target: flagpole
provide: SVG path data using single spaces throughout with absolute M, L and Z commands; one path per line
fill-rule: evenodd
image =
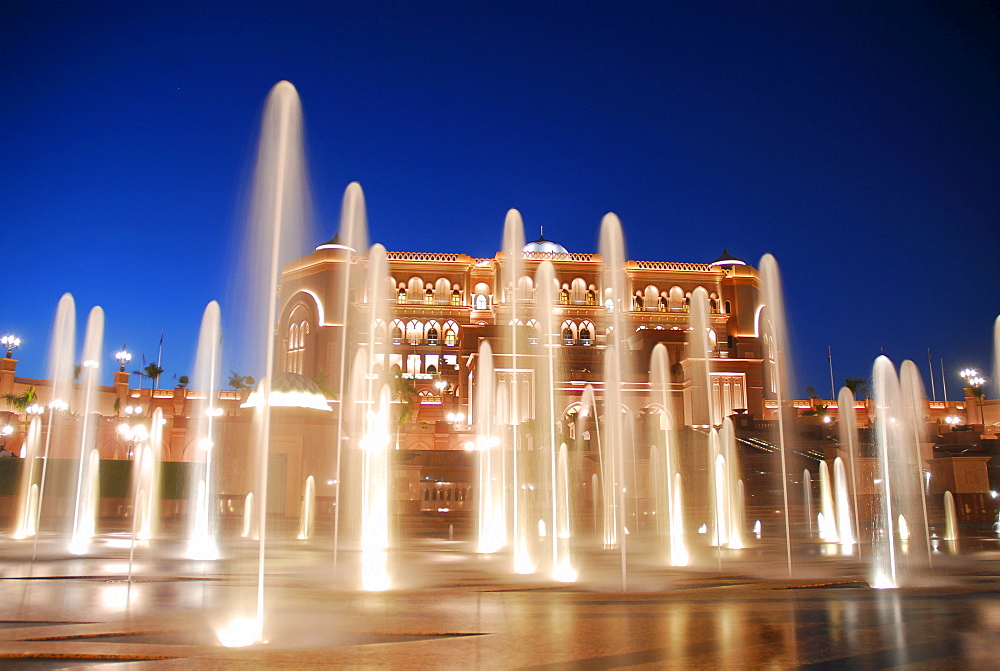
M 929 375 L 932 391 L 932 400 L 936 402 L 936 395 L 934 375 L 933 367 L 932 362 L 932 357 L 930 348 L 927 349 L 929 371 Z
M 834 377 L 832 361 L 832 351 L 830 346 L 828 344 L 828 359 L 830 376 L 831 390 L 831 400 L 836 402 L 837 398 L 835 388 Z
M 162 359 L 162 349 L 164 333 L 164 330 L 161 329 L 161 337 L 159 342 L 159 346 L 157 362 L 157 368 L 162 371 L 161 361 Z M 159 374 L 155 380 L 154 379 L 155 388 L 158 389 L 159 378 Z
M 943 395 L 943 399 L 947 405 L 947 392 L 945 372 L 943 357 L 940 358 Z

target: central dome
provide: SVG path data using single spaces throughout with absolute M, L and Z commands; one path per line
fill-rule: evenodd
M 523 247 L 523 252 L 532 252 L 555 253 L 568 254 L 567 249 L 560 244 L 556 242 L 545 239 L 542 234 L 537 240 L 528 243 Z

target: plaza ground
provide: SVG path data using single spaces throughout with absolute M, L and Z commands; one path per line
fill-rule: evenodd
M 629 553 L 623 592 L 620 553 L 593 548 L 576 553 L 582 581 L 564 586 L 537 576 L 509 576 L 509 555 L 477 556 L 468 542 L 426 538 L 392 554 L 394 589 L 376 594 L 354 589 L 359 570 L 357 553 L 345 552 L 334 570 L 329 538 L 298 542 L 289 537 L 270 540 L 265 557 L 265 643 L 243 648 L 221 648 L 215 632 L 235 612 L 254 613 L 258 557 L 255 542 L 231 540 L 216 563 L 182 559 L 183 545 L 175 540 L 133 545 L 125 535 L 106 535 L 95 540 L 87 557 L 68 556 L 59 537 L 44 537 L 37 542 L 0 538 L 0 666 L 13 669 L 88 668 L 377 668 L 888 668 L 995 668 L 1000 646 L 1000 544 L 987 537 L 937 549 L 932 567 L 910 570 L 904 588 L 872 590 L 865 558 L 832 556 L 822 543 L 797 545 L 789 578 L 782 544 L 761 542 L 748 550 L 716 552 L 707 547 L 694 552 L 694 568 L 664 568 L 657 549 L 636 540 Z

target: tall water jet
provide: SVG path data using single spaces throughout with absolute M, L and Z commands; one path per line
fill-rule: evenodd
M 527 372 L 520 340 L 519 327 L 523 322 L 526 301 L 531 300 L 529 281 L 524 275 L 523 251 L 525 243 L 522 216 L 515 208 L 506 213 L 503 236 L 503 260 L 500 275 L 504 310 L 498 324 L 506 318 L 509 328 L 505 350 L 509 353 L 509 373 L 505 387 L 509 401 L 510 448 L 511 458 L 511 535 L 514 571 L 522 575 L 535 573 L 536 567 L 528 541 L 533 537 L 532 520 L 527 504 L 528 482 L 525 459 L 527 437 L 521 425 L 528 417 L 525 383 L 521 374 Z
M 363 435 L 360 441 L 362 453 L 362 501 L 361 534 L 362 567 L 361 582 L 362 588 L 367 591 L 383 591 L 391 586 L 388 572 L 389 526 L 389 516 L 387 491 L 389 474 L 388 453 L 390 439 L 389 426 L 390 396 L 388 386 L 382 385 L 371 409 L 367 409 Z
M 589 421 L 593 418 L 595 422 L 595 431 L 590 437 L 596 444 L 599 459 L 604 454 L 601 441 L 601 433 L 598 420 L 598 414 L 594 389 L 592 384 L 588 383 L 584 385 L 580 400 L 580 410 L 577 417 L 577 436 L 580 449 L 584 449 L 586 442 L 585 436 Z M 608 539 L 605 531 L 604 508 L 605 489 L 603 485 L 604 470 L 603 463 L 599 463 L 601 474 L 593 473 L 591 477 L 592 529 L 595 534 L 601 534 L 605 545 Z
M 75 341 L 75 327 L 76 315 L 74 298 L 68 293 L 64 293 L 58 303 L 51 333 L 48 360 L 48 377 L 52 385 L 52 398 L 48 405 L 47 429 L 42 456 L 37 509 L 38 520 L 32 554 L 33 561 L 37 553 L 38 529 L 41 525 L 48 472 L 49 459 L 54 429 L 53 420 L 56 412 L 65 412 L 72 397 Z
M 99 369 L 103 344 L 104 314 L 101 308 L 95 306 L 89 313 L 83 349 L 83 358 L 81 372 L 83 379 L 79 394 L 82 398 L 77 402 L 83 413 L 82 424 L 79 437 L 79 459 L 77 475 L 77 485 L 70 548 L 70 553 L 79 555 L 86 553 L 95 528 L 97 487 L 97 472 L 92 470 L 99 466 L 99 458 L 95 461 L 91 454 L 97 454 L 95 448 L 96 439 L 97 387 L 99 379 Z
M 724 466 L 722 473 L 724 479 L 723 483 L 727 508 L 725 516 L 729 527 L 726 529 L 727 545 L 730 549 L 740 549 L 744 547 L 744 528 L 745 524 L 743 490 L 743 483 L 740 477 L 740 467 L 738 453 L 736 446 L 735 428 L 730 417 L 725 417 L 722 421 L 722 425 L 719 435 L 720 440 L 719 447 Z
M 365 302 L 360 321 L 365 327 L 365 345 L 358 348 L 352 373 L 352 384 L 348 400 L 355 408 L 352 423 L 355 433 L 355 445 L 360 451 L 360 541 L 362 556 L 361 585 L 366 591 L 382 591 L 391 586 L 387 554 L 390 546 L 390 475 L 389 452 L 392 436 L 390 432 L 392 396 L 388 382 L 388 343 L 379 339 L 377 323 L 384 323 L 386 306 L 385 286 L 388 275 L 386 253 L 382 245 L 376 244 L 369 251 Z
M 672 495 L 672 506 L 676 514 L 672 518 L 670 532 L 673 540 L 671 547 L 671 560 L 673 566 L 687 566 L 689 559 L 686 538 L 685 520 L 682 513 L 683 509 L 683 484 L 681 472 L 677 472 L 673 478 Z
M 39 488 L 35 474 L 40 448 L 41 419 L 35 415 L 30 421 L 22 457 L 22 471 L 20 481 L 18 501 L 18 507 L 16 512 L 14 538 L 21 539 L 34 536 L 37 532 L 38 520 Z
M 820 482 L 820 503 L 823 522 L 820 532 L 820 538 L 829 543 L 840 543 L 840 537 L 837 527 L 837 517 L 835 511 L 833 485 L 827 462 L 822 460 L 819 464 Z
M 949 541 L 958 541 L 958 530 L 956 510 L 954 498 L 952 492 L 946 490 L 943 496 L 943 504 L 945 515 L 945 531 L 942 540 Z
M 502 447 L 496 422 L 496 383 L 493 365 L 492 347 L 485 339 L 480 346 L 474 389 L 474 415 L 476 431 L 478 508 L 478 530 L 477 551 L 481 553 L 494 553 L 507 544 L 506 531 L 506 504 Z
M 368 230 L 366 206 L 363 192 L 358 182 L 352 182 L 346 187 L 343 197 L 338 235 L 328 243 L 320 246 L 339 250 L 344 256 L 337 279 L 338 289 L 335 336 L 335 347 L 339 354 L 338 369 L 336 373 L 337 397 L 340 402 L 337 417 L 335 462 L 333 479 L 334 497 L 333 564 L 337 566 L 341 531 L 343 448 L 346 438 L 344 421 L 347 413 L 344 404 L 347 388 L 347 378 L 349 363 L 347 355 L 350 348 L 348 324 L 351 294 L 360 278 L 361 273 L 354 262 L 353 256 L 368 251 Z
M 728 541 L 728 491 L 726 487 L 726 465 L 718 463 L 721 456 L 721 445 L 718 433 L 713 427 L 716 423 L 711 390 L 710 369 L 711 346 L 709 340 L 709 300 L 707 291 L 699 286 L 691 295 L 689 319 L 688 356 L 691 383 L 686 395 L 686 406 L 689 410 L 688 423 L 694 427 L 702 427 L 708 429 L 704 450 L 706 457 L 705 469 L 707 480 L 705 489 L 709 539 L 709 544 L 721 549 Z M 717 561 L 721 567 L 721 550 L 717 555 Z
M 807 469 L 803 469 L 802 480 L 803 501 L 808 528 L 808 535 L 811 539 L 813 533 L 812 482 L 810 471 Z
M 241 530 L 240 534 L 242 538 L 252 537 L 256 538 L 256 534 L 254 531 L 254 517 L 253 513 L 254 507 L 254 500 L 253 493 L 251 490 L 244 498 L 244 504 Z
M 709 450 L 709 469 L 711 492 L 711 507 L 709 537 L 710 544 L 720 549 L 728 544 L 728 536 L 729 522 L 728 518 L 729 504 L 729 492 L 726 486 L 726 466 L 725 459 L 720 450 L 721 439 L 718 430 L 713 427 L 710 431 Z M 721 553 L 716 555 L 721 563 Z
M 907 510 L 900 511 L 913 521 L 920 520 L 918 541 L 922 535 L 927 564 L 932 563 L 932 552 L 930 542 L 930 528 L 924 486 L 925 481 L 924 474 L 929 472 L 924 465 L 925 461 L 933 459 L 933 445 L 926 435 L 925 401 L 922 378 L 914 362 L 905 359 L 900 368 L 900 383 L 901 401 L 903 405 L 903 420 L 906 425 L 910 447 L 908 456 L 906 460 L 908 476 L 903 487 L 897 487 L 897 493 L 907 505 Z
M 311 475 L 307 477 L 304 487 L 300 515 L 300 524 L 297 538 L 300 540 L 307 540 L 311 538 L 313 533 L 314 523 L 315 493 L 315 478 Z
M 772 255 L 766 254 L 761 258 L 760 266 L 763 300 L 765 311 L 762 337 L 765 345 L 765 358 L 771 393 L 776 397 L 778 413 L 778 427 L 779 461 L 785 533 L 787 570 L 790 576 L 792 571 L 792 558 L 790 536 L 788 485 L 788 475 L 786 457 L 785 403 L 789 398 L 790 379 L 788 342 L 783 295 L 777 263 Z
M 605 293 L 604 303 L 608 310 L 610 325 L 607 330 L 605 357 L 605 395 L 604 402 L 606 431 L 602 446 L 602 470 L 605 474 L 604 490 L 607 496 L 605 503 L 606 517 L 605 544 L 611 546 L 617 544 L 620 552 L 622 589 L 627 589 L 626 558 L 625 455 L 626 448 L 623 388 L 630 380 L 626 365 L 631 324 L 628 315 L 631 306 L 625 264 L 625 243 L 620 220 L 613 212 L 603 216 L 600 229 L 599 250 L 602 255 Z M 609 467 L 605 471 L 605 459 Z
M 847 445 L 847 454 L 850 471 L 850 494 L 849 499 L 852 505 L 854 526 L 855 533 L 854 538 L 860 540 L 862 531 L 860 523 L 860 511 L 857 480 L 858 437 L 857 423 L 854 393 L 848 388 L 843 386 L 838 395 L 838 428 L 841 445 Z M 859 543 L 858 554 L 861 557 L 862 549 Z
M 690 415 L 687 419 L 689 424 L 693 426 L 708 427 L 722 423 L 716 420 L 710 381 L 710 361 L 712 350 L 709 339 L 710 324 L 709 319 L 709 299 L 707 291 L 702 287 L 697 287 L 691 295 L 689 318 L 688 359 L 690 366 L 691 387 L 687 398 Z
M 680 477 L 679 460 L 673 428 L 670 393 L 669 362 L 667 349 L 661 342 L 653 347 L 650 368 L 650 379 L 653 402 L 659 407 L 659 429 L 655 434 L 657 441 L 651 454 L 663 455 L 662 469 L 650 467 L 655 484 L 652 491 L 657 492 L 655 508 L 661 533 L 668 543 L 668 557 L 671 566 L 686 566 L 689 560 L 684 529 L 683 509 L 679 493 L 675 495 L 675 483 Z
M 210 301 L 203 312 L 194 366 L 195 389 L 203 390 L 205 396 L 195 404 L 194 420 L 197 445 L 196 468 L 192 469 L 194 482 L 195 506 L 190 524 L 187 556 L 192 559 L 213 560 L 218 558 L 218 552 L 213 503 L 216 499 L 216 425 L 223 409 L 218 405 L 221 367 L 221 311 L 217 301 Z
M 895 462 L 901 459 L 905 462 L 910 454 L 909 433 L 902 416 L 899 384 L 894 367 L 887 357 L 881 356 L 876 359 L 873 369 L 873 384 L 876 409 L 875 428 L 879 468 L 879 485 L 873 527 L 873 586 L 879 588 L 893 588 L 899 585 L 897 570 L 898 555 L 896 517 L 899 513 L 894 490 L 898 474 L 903 472 L 895 467 Z
M 919 454 L 919 438 L 923 415 L 918 391 L 915 387 L 917 372 L 912 362 L 904 362 L 905 390 L 890 360 L 883 356 L 876 358 L 873 370 L 876 411 L 875 423 L 880 482 L 874 528 L 873 557 L 874 585 L 878 587 L 895 587 L 902 583 L 901 570 L 918 566 L 921 560 L 930 563 L 929 537 L 926 526 L 913 523 L 921 519 L 923 504 L 922 470 Z M 901 550 L 926 546 L 926 553 L 910 551 L 908 555 Z M 912 544 L 907 542 L 917 533 Z
M 570 494 L 571 469 L 569 463 L 568 452 L 566 443 L 560 443 L 556 463 L 557 473 L 556 504 L 556 526 L 554 531 L 557 556 L 553 563 L 552 578 L 560 582 L 575 582 L 578 575 L 576 570 L 573 566 L 571 550 L 573 511 L 571 505 Z
M 149 540 L 156 535 L 159 515 L 160 487 L 160 468 L 162 457 L 162 431 L 164 423 L 162 408 L 155 408 L 152 413 L 149 430 L 144 432 L 148 439 L 139 443 L 133 464 L 133 493 L 134 537 L 138 540 Z
M 557 382 L 558 359 L 561 345 L 559 329 L 555 321 L 557 283 L 551 261 L 543 261 L 538 268 L 535 279 L 536 292 L 534 304 L 535 319 L 540 335 L 541 354 L 534 357 L 534 377 L 536 386 L 535 425 L 534 446 L 547 458 L 536 466 L 546 476 L 539 481 L 546 483 L 545 496 L 536 497 L 537 511 L 535 516 L 544 520 L 551 531 L 548 535 L 550 564 L 552 577 L 563 582 L 575 581 L 576 574 L 571 564 L 569 542 L 568 495 L 559 491 L 566 486 L 561 485 L 557 428 L 560 417 L 556 408 L 555 386 Z M 564 537 L 560 538 L 560 527 L 568 527 L 563 529 Z M 565 524 L 560 526 L 560 519 L 565 520 Z
M 850 491 L 843 459 L 839 456 L 834 459 L 834 474 L 833 478 L 836 518 L 836 527 L 841 545 L 848 549 L 854 545 L 856 536 L 853 529 L 852 509 Z
M 252 443 L 256 458 L 255 503 L 258 530 L 256 607 L 253 618 L 239 617 L 219 632 L 220 641 L 227 646 L 243 646 L 261 640 L 264 623 L 264 590 L 269 442 L 271 418 L 271 389 L 275 365 L 274 326 L 276 322 L 278 274 L 282 261 L 302 255 L 301 238 L 306 229 L 311 208 L 304 159 L 301 108 L 297 91 L 288 81 L 281 81 L 272 88 L 265 103 L 252 188 L 252 200 L 247 233 L 250 250 L 244 257 L 246 265 L 242 272 L 243 285 L 240 292 L 248 322 L 243 333 L 252 362 L 263 369 L 257 391 L 259 399 Z

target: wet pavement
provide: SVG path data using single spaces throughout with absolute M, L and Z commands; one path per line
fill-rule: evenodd
M 636 547 L 627 564 L 628 591 L 621 591 L 620 557 L 616 552 L 594 550 L 577 555 L 583 581 L 570 585 L 552 583 L 539 576 L 507 577 L 508 556 L 476 556 L 464 542 L 422 542 L 392 556 L 397 586 L 388 592 L 368 593 L 354 589 L 358 558 L 347 552 L 334 571 L 328 543 L 283 541 L 269 544 L 265 557 L 264 642 L 244 648 L 221 648 L 216 633 L 232 616 L 256 612 L 258 557 L 248 541 L 225 549 L 223 561 L 202 563 L 179 558 L 180 544 L 165 542 L 133 547 L 118 538 L 99 539 L 86 558 L 64 557 L 55 538 L 33 543 L 3 538 L 0 547 L 0 667 L 13 669 L 86 668 L 321 668 L 325 667 L 598 669 L 605 668 L 997 668 L 1000 649 L 1000 548 L 987 541 L 964 553 L 935 555 L 933 567 L 910 571 L 903 588 L 870 589 L 864 562 L 852 557 L 830 557 L 811 545 L 796 552 L 790 578 L 780 548 L 696 555 L 696 569 L 658 566 L 655 553 Z

